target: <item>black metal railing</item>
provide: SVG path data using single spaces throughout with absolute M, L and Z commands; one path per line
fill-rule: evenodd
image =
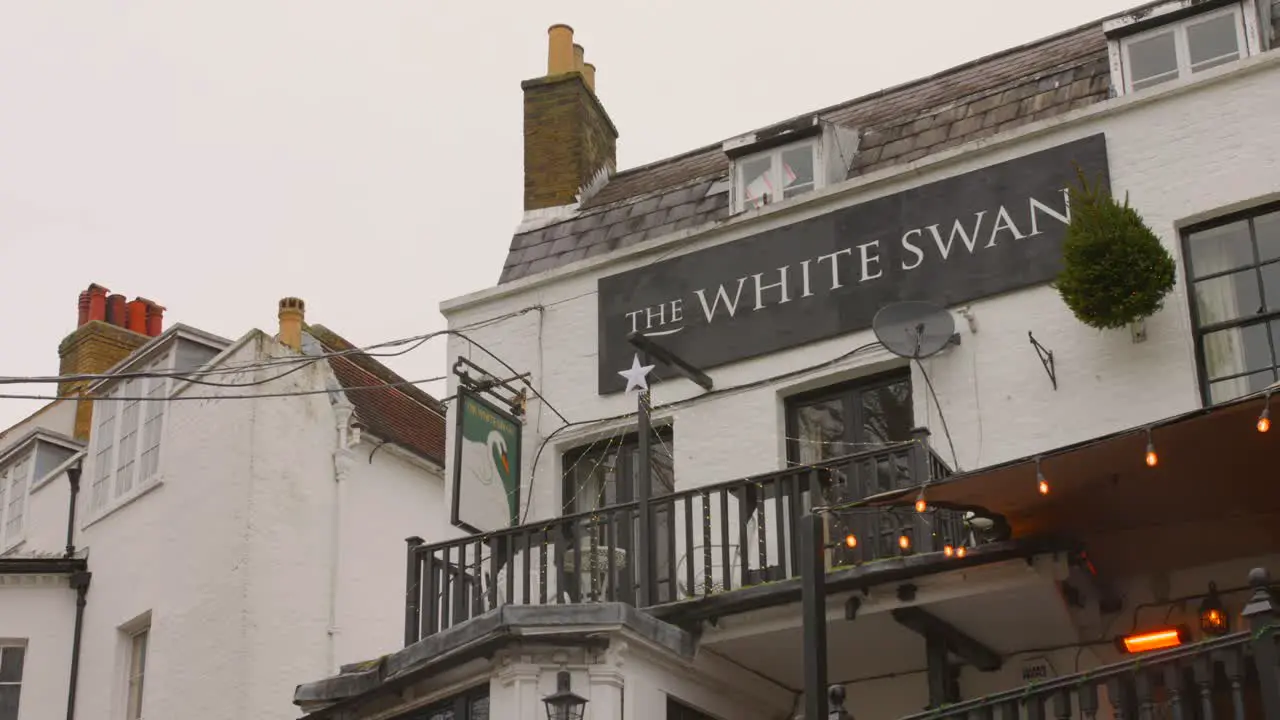
M 1256 593 L 1244 611 L 1251 627 L 1247 630 L 1163 651 L 1144 653 L 1122 662 L 911 715 L 902 720 L 1012 720 L 1060 720 L 1089 719 L 1110 716 L 1117 720 L 1170 718 L 1176 720 L 1254 719 L 1280 720 L 1280 627 L 1265 572 L 1255 570 L 1250 579 Z
M 638 604 L 641 597 L 663 604 L 726 592 L 770 581 L 800 576 L 799 522 L 802 514 L 815 505 L 828 505 L 942 478 L 951 472 L 929 448 L 923 432 L 915 440 L 808 465 L 734 481 L 684 490 L 648 499 L 652 538 L 640 537 L 642 502 L 634 501 L 426 546 L 418 537 L 409 539 L 405 639 L 407 644 L 506 604 L 536 605 L 600 601 Z M 830 563 L 841 566 L 915 552 L 929 552 L 966 543 L 964 521 L 955 511 L 938 510 L 916 513 L 910 508 L 855 508 L 832 513 Z M 637 567 L 641 543 L 647 543 L 649 568 Z M 858 542 L 845 540 L 855 532 Z

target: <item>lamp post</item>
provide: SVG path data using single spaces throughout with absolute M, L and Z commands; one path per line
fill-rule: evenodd
M 562 670 L 557 675 L 557 692 L 544 697 L 548 720 L 582 720 L 587 700 L 571 691 L 571 680 L 569 672 Z

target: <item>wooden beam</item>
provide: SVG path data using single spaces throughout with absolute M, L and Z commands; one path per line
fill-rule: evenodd
M 1000 655 L 979 641 L 959 630 L 945 621 L 917 607 L 905 607 L 892 610 L 893 618 L 900 624 L 925 638 L 936 636 L 943 640 L 950 651 L 983 671 L 989 672 L 1001 669 L 1002 661 Z

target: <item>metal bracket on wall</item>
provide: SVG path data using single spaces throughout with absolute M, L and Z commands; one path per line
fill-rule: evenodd
M 464 357 L 459 356 L 452 369 L 462 386 L 474 392 L 488 395 L 509 408 L 515 417 L 523 417 L 527 401 L 527 391 L 525 387 L 516 388 L 509 384 L 511 381 L 526 380 L 532 376 L 530 372 L 503 379 L 498 378 Z M 476 372 L 474 377 L 468 370 Z
M 1031 331 L 1028 331 L 1029 340 L 1036 352 L 1043 366 L 1051 381 L 1054 391 L 1058 389 L 1056 377 L 1056 370 L 1053 352 L 1042 345 L 1035 339 Z

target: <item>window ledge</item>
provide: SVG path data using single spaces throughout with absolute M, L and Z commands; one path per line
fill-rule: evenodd
M 157 475 L 154 479 L 125 497 L 112 502 L 90 518 L 81 528 L 83 530 L 88 528 L 136 501 L 140 498 L 150 493 L 164 484 L 164 478 Z
M 17 550 L 26 543 L 25 531 L 24 529 L 24 534 L 18 538 L 16 540 L 5 545 L 0 545 L 0 557 L 5 557 Z

